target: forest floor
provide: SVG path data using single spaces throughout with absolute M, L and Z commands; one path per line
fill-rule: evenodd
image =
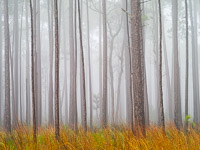
M 70 149 L 72 150 L 76 149 L 91 150 L 119 150 L 127 149 L 136 150 L 196 150 L 200 149 L 200 130 L 190 128 L 186 134 L 183 130 L 178 131 L 175 127 L 166 126 L 166 134 L 163 134 L 162 129 L 154 126 L 149 127 L 146 131 L 146 137 L 137 137 L 132 134 L 132 132 L 124 127 L 118 128 L 110 128 L 102 130 L 100 129 L 93 129 L 93 131 L 89 131 L 86 133 L 80 129 L 77 133 L 62 126 L 60 133 L 60 139 L 58 142 L 55 138 L 54 133 L 54 128 L 39 128 L 38 130 L 37 143 L 34 143 L 31 128 L 21 126 L 15 130 L 9 135 L 4 132 L 5 131 L 0 130 L 0 150 L 2 149 L 35 150 L 35 149 L 48 150 Z

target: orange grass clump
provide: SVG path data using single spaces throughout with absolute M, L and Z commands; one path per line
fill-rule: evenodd
M 196 150 L 200 148 L 200 131 L 190 128 L 186 134 L 183 130 L 179 131 L 174 127 L 166 127 L 166 134 L 163 134 L 162 129 L 154 126 L 150 127 L 146 130 L 146 137 L 138 137 L 134 136 L 130 130 L 124 127 L 118 128 L 107 128 L 102 130 L 100 129 L 95 129 L 86 133 L 81 129 L 77 132 L 61 127 L 60 138 L 59 142 L 55 139 L 54 132 L 54 128 L 39 128 L 38 130 L 37 143 L 34 143 L 32 133 L 32 129 L 29 127 L 20 126 L 18 129 L 12 131 L 10 135 L 6 134 L 4 131 L 0 131 L 0 150 L 4 149 L 15 150 L 13 149 L 26 150 L 33 150 L 37 149 L 53 150 L 66 149 L 73 150 L 77 149 L 88 150 L 104 150 L 102 149 L 111 150 L 121 150 L 125 149 L 138 150 L 186 150 L 190 149 L 192 150 Z

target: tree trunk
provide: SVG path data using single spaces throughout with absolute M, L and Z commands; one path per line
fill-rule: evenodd
M 176 1 L 172 1 L 172 12 L 173 18 L 172 16 L 173 28 L 173 48 L 174 66 L 174 121 L 177 128 L 180 129 L 181 125 L 182 127 L 182 122 L 181 105 L 180 87 L 180 79 L 179 68 L 178 51 L 178 2 Z
M 13 127 L 16 127 L 18 122 L 18 110 L 19 94 L 18 96 L 19 90 L 18 91 L 19 87 L 19 84 L 18 86 L 19 80 L 19 74 L 18 70 L 20 69 L 18 69 L 19 63 L 18 65 L 19 51 L 19 31 L 18 14 L 18 0 L 16 0 L 14 3 L 14 22 L 13 26 L 14 32 L 14 73 L 13 71 L 14 75 L 14 95 L 15 93 L 12 105 L 14 108 L 12 114 L 13 117 L 12 121 Z
M 142 36 L 141 32 L 142 30 L 141 15 L 140 4 L 139 6 L 140 1 L 138 0 L 132 0 L 131 3 L 131 16 L 132 14 L 131 20 L 131 24 L 132 50 L 132 59 L 133 77 L 134 75 L 133 81 L 134 101 L 134 110 L 136 129 L 136 135 L 139 135 L 139 131 L 141 130 L 142 134 L 145 135 L 145 125 L 144 106 L 144 89 L 142 73 L 142 60 L 143 62 L 141 55 L 142 44 L 141 42 Z
M 86 133 L 87 129 L 87 117 L 86 102 L 86 93 L 85 89 L 86 91 L 85 87 L 86 89 L 85 84 L 85 73 L 84 58 L 83 46 L 82 37 L 82 30 L 81 19 L 80 4 L 80 0 L 78 0 L 78 9 L 79 23 L 79 27 L 80 43 L 80 51 L 81 55 L 80 57 L 82 64 L 81 70 L 83 77 L 83 82 L 82 82 L 83 84 L 81 85 L 83 89 L 83 106 L 82 104 L 83 110 L 83 127 Z
M 53 116 L 53 73 L 52 75 L 53 71 L 53 4 L 52 0 L 49 0 L 48 3 L 48 20 L 49 36 L 49 96 L 48 94 L 49 104 L 48 102 L 49 107 L 48 110 L 49 108 L 48 116 L 49 114 L 48 119 L 48 124 L 52 126 L 54 121 Z
M 11 121 L 10 104 L 10 77 L 9 60 L 10 43 L 9 36 L 9 23 L 8 6 L 8 1 L 6 0 L 4 0 L 4 29 L 5 45 L 5 105 L 4 122 L 4 126 L 7 132 L 11 132 Z
M 164 55 L 165 67 L 167 87 L 167 96 L 168 100 L 166 101 L 168 101 L 169 121 L 173 121 L 173 107 L 172 92 L 170 80 L 169 69 L 168 61 L 167 50 L 165 37 L 165 33 L 164 22 L 163 24 L 163 47 Z
M 88 0 L 86 2 L 87 6 L 86 4 L 87 8 L 87 35 L 88 41 L 87 39 L 88 44 L 87 42 L 88 46 L 88 60 L 89 76 L 89 85 L 90 101 L 90 127 L 92 130 L 93 115 L 93 109 L 92 105 L 93 107 L 92 98 L 92 80 L 91 65 L 90 46 L 90 32 L 89 17 L 89 11 L 88 4 Z
M 2 67 L 3 69 L 2 62 L 3 64 L 2 59 L 3 61 L 2 52 L 3 50 L 2 45 L 2 29 L 3 31 L 2 24 L 2 17 L 3 11 L 2 10 L 3 2 L 1 2 L 0 7 L 0 107 L 1 105 L 0 112 L 0 125 L 2 125 L 2 105 L 3 99 L 2 92 L 3 88 L 2 90 L 2 83 L 3 85 L 2 80 Z
M 55 25 L 55 135 L 57 140 L 59 140 L 60 133 L 59 132 L 59 41 L 58 24 L 58 11 L 57 0 L 54 0 L 54 9 Z
M 130 44 L 129 29 L 129 25 L 128 10 L 128 0 L 126 0 L 126 5 L 125 3 L 126 11 L 124 25 L 124 30 L 125 46 L 125 68 L 126 84 L 126 112 L 127 122 L 128 126 L 133 127 L 133 107 L 132 94 L 132 87 L 131 70 L 131 55 Z M 133 130 L 133 128 L 132 127 L 132 132 Z
M 193 86 L 193 96 L 194 114 L 194 121 L 195 123 L 199 123 L 200 119 L 199 118 L 200 114 L 199 116 L 200 111 L 199 108 L 199 77 L 198 60 L 198 42 L 197 19 L 197 7 L 196 9 L 197 3 L 196 5 L 195 3 L 193 8 L 192 2 L 193 1 L 189 0 L 190 13 L 191 23 L 192 42 L 192 68 Z M 194 10 L 194 14 L 193 12 L 192 10 Z
M 163 83 L 162 78 L 162 22 L 161 7 L 161 2 L 162 1 L 158 0 L 159 12 L 159 21 L 160 29 L 159 27 L 160 31 L 160 64 L 159 68 L 160 66 L 159 71 L 160 73 L 159 78 L 159 82 L 160 98 L 160 108 L 161 116 L 160 120 L 161 118 L 160 122 L 164 133 L 165 131 L 165 122 L 164 113 L 163 98 L 163 86 L 162 81 Z
M 41 48 L 40 31 L 40 0 L 37 0 L 36 5 L 37 5 L 36 8 L 36 21 L 37 19 L 36 24 L 37 22 L 36 27 L 36 51 L 37 55 L 36 60 L 37 58 L 36 62 L 36 66 L 37 70 L 36 69 L 37 78 L 36 76 L 37 88 L 37 107 L 36 105 L 37 111 L 37 123 L 40 127 L 41 126 L 42 120 L 42 92 L 41 94 L 42 88 L 41 89 L 42 85 L 41 66 Z
M 106 14 L 107 16 L 106 11 L 106 0 L 102 0 L 102 4 L 103 16 L 103 91 L 102 108 L 102 123 L 103 127 L 106 127 L 107 125 L 107 21 Z
M 34 28 L 33 15 L 33 11 L 32 0 L 30 0 L 30 6 L 31 22 L 31 76 L 32 80 L 31 78 L 32 82 L 31 80 L 32 84 L 32 109 L 33 113 L 32 111 L 33 119 L 33 137 L 35 142 L 37 142 L 37 138 L 36 137 L 37 131 L 36 116 L 36 109 L 35 94 L 35 73 L 34 58 L 35 60 L 34 56 L 35 46 L 34 35 L 35 37 L 34 32 Z
M 26 8 L 25 6 L 26 10 L 26 124 L 29 125 L 30 125 L 31 121 L 30 118 L 31 120 L 31 113 L 30 110 L 31 112 L 30 104 L 31 106 L 30 99 L 31 101 L 30 96 L 30 56 L 29 41 L 29 28 L 28 17 L 29 13 L 27 12 L 29 12 L 28 7 L 28 1 L 25 2 Z
M 189 116 L 188 115 L 188 96 L 189 80 L 189 51 L 188 53 L 189 49 L 189 45 L 188 47 L 189 41 L 188 33 L 189 35 L 188 28 L 188 2 L 189 1 L 185 0 L 185 14 L 186 18 L 185 22 L 186 28 L 186 71 L 185 86 L 185 117 Z M 185 124 L 186 130 L 188 126 L 188 122 L 186 120 Z
M 69 122 L 72 129 L 74 125 L 74 110 L 75 96 L 74 98 L 75 90 L 74 83 L 75 78 L 74 76 L 75 74 L 74 70 L 75 66 L 74 53 L 74 21 L 73 16 L 74 18 L 73 11 L 73 1 L 71 0 L 69 2 L 69 36 L 70 52 L 70 99 L 69 116 Z
M 99 91 L 100 107 L 100 116 L 102 116 L 102 78 L 103 80 L 102 75 L 102 15 L 101 11 L 102 11 L 101 7 L 102 3 L 103 2 L 99 1 Z

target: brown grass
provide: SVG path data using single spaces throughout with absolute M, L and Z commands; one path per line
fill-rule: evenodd
M 50 150 L 66 149 L 73 150 L 77 149 L 88 150 L 104 150 L 102 149 L 111 150 L 121 150 L 125 149 L 140 150 L 196 150 L 200 149 L 200 132 L 197 130 L 191 128 L 186 134 L 184 131 L 179 131 L 174 127 L 166 127 L 166 134 L 163 134 L 162 129 L 154 126 L 151 127 L 146 130 L 147 137 L 138 137 L 134 136 L 130 130 L 124 127 L 119 128 L 109 128 L 101 130 L 102 129 L 95 129 L 86 133 L 81 129 L 77 132 L 62 127 L 60 134 L 60 141 L 56 141 L 54 134 L 54 128 L 38 128 L 37 144 L 33 142 L 32 131 L 30 127 L 21 126 L 12 132 L 12 134 L 7 135 L 4 131 L 0 131 L 0 149 L 11 149 L 28 150 L 26 149 L 35 150 L 35 149 Z

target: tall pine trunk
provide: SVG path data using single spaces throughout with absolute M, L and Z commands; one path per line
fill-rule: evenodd
M 78 13 L 79 27 L 80 43 L 80 56 L 81 54 L 80 58 L 82 63 L 81 70 L 83 78 L 82 78 L 83 80 L 82 85 L 81 85 L 83 89 L 83 98 L 82 96 L 83 100 L 82 98 L 83 103 L 82 108 L 83 106 L 83 124 L 82 124 L 85 131 L 86 133 L 87 129 L 87 111 L 86 107 L 87 109 L 86 104 L 86 93 L 85 78 L 85 72 L 84 57 L 83 45 L 82 36 L 82 32 L 81 17 L 80 4 L 80 0 L 78 0 Z
M 8 6 L 8 1 L 6 0 L 4 0 L 4 30 L 5 46 L 5 59 L 4 57 L 5 61 L 5 105 L 4 122 L 4 126 L 7 132 L 11 132 L 11 120 L 10 103 L 10 77 L 9 60 L 10 45 L 9 32 L 9 23 Z
M 55 135 L 57 140 L 58 140 L 60 135 L 59 128 L 59 40 L 58 19 L 58 7 L 57 0 L 54 0 L 54 9 L 55 25 Z
M 34 57 L 35 46 L 34 35 L 35 37 L 34 30 L 34 22 L 33 11 L 32 0 L 30 0 L 30 6 L 31 22 L 31 75 L 32 91 L 32 111 L 33 127 L 33 137 L 35 142 L 37 142 L 37 138 L 36 137 L 37 131 L 36 116 L 36 102 L 35 97 L 36 99 L 35 94 L 35 68 L 34 61 L 35 57 L 34 59 L 35 55 Z
M 132 0 L 131 3 L 131 16 L 132 14 L 131 20 L 131 24 L 132 50 L 132 62 L 133 74 L 134 78 L 133 79 L 134 103 L 134 110 L 136 129 L 135 127 L 136 135 L 139 135 L 139 131 L 141 130 L 142 134 L 145 135 L 145 125 L 144 106 L 144 88 L 143 79 L 142 74 L 143 76 L 142 69 L 142 52 L 143 44 L 141 40 L 143 38 L 141 37 L 142 35 L 141 33 L 142 29 L 141 14 L 140 1 L 138 0 Z
M 106 11 L 106 0 L 102 0 L 102 4 L 103 20 L 103 89 L 102 106 L 102 123 L 103 127 L 106 127 L 107 125 L 107 75 L 108 77 L 107 72 L 107 21 L 106 14 L 107 16 Z

